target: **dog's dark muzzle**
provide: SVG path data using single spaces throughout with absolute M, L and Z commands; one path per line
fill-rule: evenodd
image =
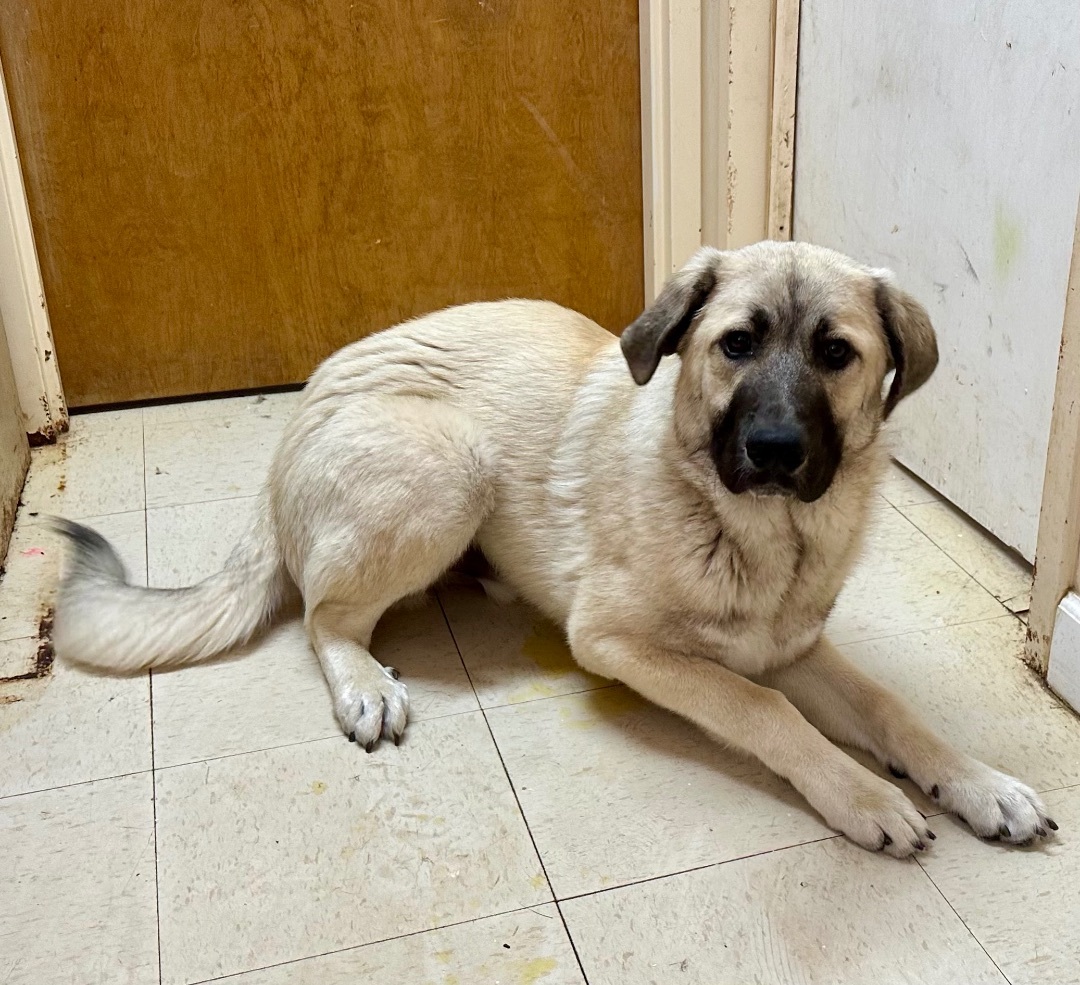
M 729 490 L 738 494 L 749 492 L 795 495 L 806 503 L 817 499 L 826 491 L 840 462 L 843 442 L 822 388 L 804 385 L 794 392 L 767 392 L 745 384 L 738 389 L 730 405 L 713 430 L 712 455 L 721 479 Z

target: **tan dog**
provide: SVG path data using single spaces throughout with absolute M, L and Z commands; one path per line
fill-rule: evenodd
M 667 285 L 651 307 L 617 341 L 583 316 L 548 303 L 519 301 L 461 306 L 405 323 L 340 350 L 316 370 L 275 457 L 252 527 L 220 573 L 189 589 L 150 590 L 129 586 L 113 549 L 91 530 L 63 523 L 76 548 L 55 615 L 55 645 L 62 658 L 123 671 L 201 660 L 245 640 L 271 616 L 294 583 L 303 595 L 306 622 L 344 732 L 370 750 L 381 736 L 399 741 L 407 720 L 407 687 L 367 649 L 376 622 L 390 605 L 433 584 L 471 544 L 479 547 L 504 581 L 565 628 L 575 659 L 589 671 L 620 681 L 787 777 L 831 826 L 865 847 L 904 857 L 927 846 L 927 822 L 898 788 L 858 764 L 829 740 L 858 746 L 909 777 L 945 808 L 962 815 L 977 834 L 1022 843 L 1056 828 L 1034 791 L 938 740 L 904 705 L 845 662 L 821 631 L 856 555 L 884 458 L 880 427 L 896 403 L 927 380 L 938 358 L 927 314 L 889 275 L 805 244 L 764 243 L 732 253 L 703 249 Z

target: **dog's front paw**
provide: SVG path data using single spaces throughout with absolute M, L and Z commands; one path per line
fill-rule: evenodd
M 868 771 L 860 771 L 832 789 L 822 803 L 814 804 L 829 825 L 862 847 L 872 851 L 883 851 L 897 858 L 904 858 L 926 849 L 936 836 L 928 827 L 924 817 L 898 788 Z
M 966 822 L 978 836 L 986 838 L 997 838 L 1014 844 L 1026 844 L 1036 838 L 1050 837 L 1059 827 L 1047 814 L 1046 809 L 1038 795 L 1023 783 L 971 758 L 956 772 L 932 786 L 928 792 L 934 801 Z
M 408 693 L 406 685 L 397 678 L 397 673 L 391 668 L 380 668 L 377 673 L 349 683 L 334 698 L 335 713 L 346 736 L 371 752 L 381 737 L 392 740 L 395 744 L 399 743 L 407 723 L 408 713 Z

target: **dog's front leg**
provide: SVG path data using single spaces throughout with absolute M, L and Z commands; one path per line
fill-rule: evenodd
M 1038 796 L 1028 786 L 951 747 L 925 726 L 908 706 L 848 662 L 827 640 L 822 639 L 809 654 L 787 667 L 764 676 L 761 682 L 784 693 L 808 720 L 833 739 L 868 751 L 897 775 L 907 775 L 929 796 L 948 810 L 961 816 L 978 835 L 1023 843 L 1057 829 Z
M 650 700 L 694 722 L 723 742 L 753 755 L 778 774 L 788 779 L 832 827 L 865 848 L 904 857 L 924 848 L 932 836 L 923 817 L 900 790 L 854 761 L 816 730 L 779 691 L 756 684 L 710 660 L 676 653 L 642 639 L 578 630 L 571 630 L 571 647 L 579 663 L 587 669 L 621 681 Z

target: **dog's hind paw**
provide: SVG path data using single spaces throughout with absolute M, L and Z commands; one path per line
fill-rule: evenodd
M 399 744 L 407 723 L 409 699 L 406 685 L 397 678 L 397 672 L 392 668 L 380 668 L 382 680 L 357 682 L 346 687 L 340 695 L 335 696 L 335 710 L 344 734 L 370 753 L 382 737 Z

